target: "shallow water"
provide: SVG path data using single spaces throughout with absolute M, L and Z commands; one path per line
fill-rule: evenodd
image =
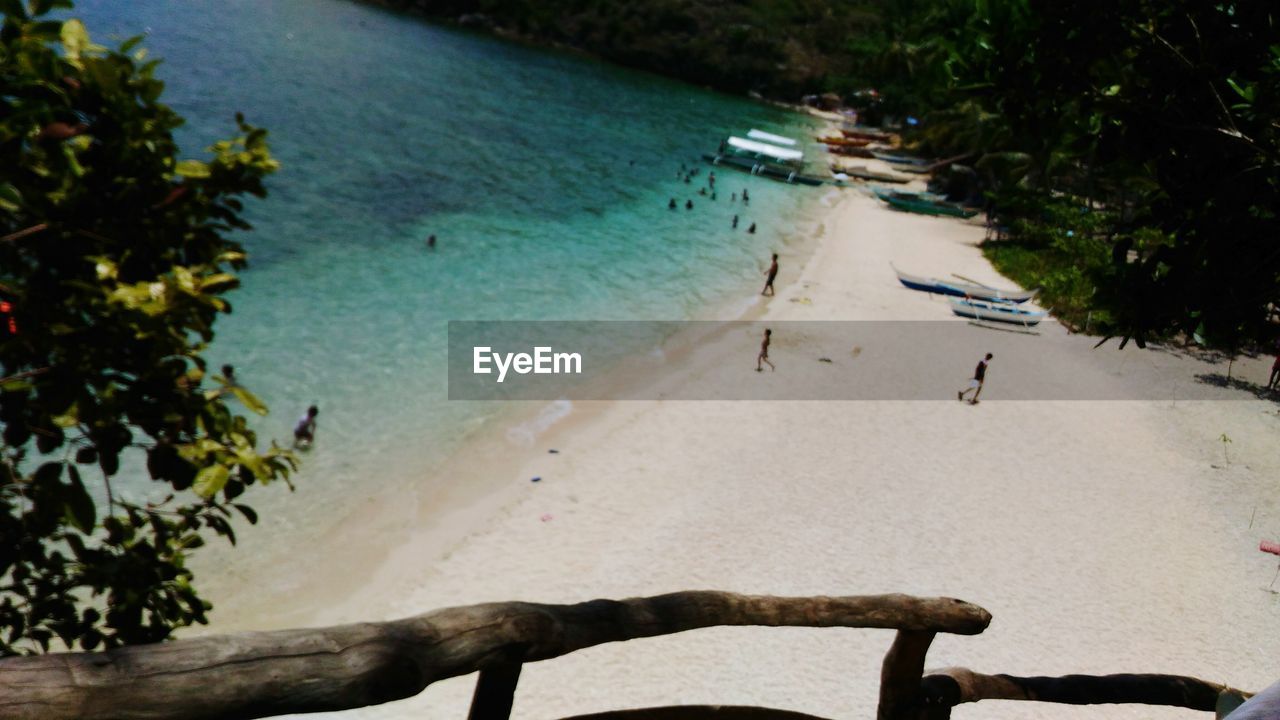
M 823 191 L 782 185 L 725 169 L 717 174 L 718 200 L 696 194 L 711 169 L 697 160 L 725 135 L 754 128 L 810 138 L 812 122 L 782 110 L 560 53 L 547 52 L 444 28 L 343 0 L 227 0 L 216 3 L 176 3 L 159 0 L 85 0 L 76 9 L 97 41 L 112 44 L 146 32 L 145 48 L 164 59 L 165 100 L 189 120 L 179 139 L 190 154 L 233 132 L 235 111 L 269 129 L 272 148 L 284 169 L 269 182 L 270 197 L 248 209 L 256 231 L 241 237 L 252 257 L 242 288 L 232 295 L 235 313 L 219 321 L 210 361 L 235 363 L 238 377 L 275 410 L 257 425 L 264 438 L 286 439 L 297 415 L 312 402 L 320 406 L 317 448 L 307 454 L 297 493 L 273 517 L 285 528 L 302 528 L 318 513 L 340 509 L 352 487 L 369 492 L 422 478 L 502 408 L 492 403 L 449 403 L 445 381 L 446 322 L 451 319 L 683 319 L 746 302 L 770 252 L 795 246 L 799 211 Z M 677 179 L 681 163 L 703 169 L 690 185 Z M 749 187 L 750 206 L 728 198 Z M 429 233 L 440 239 L 435 251 L 424 247 Z M 681 209 L 666 209 L 673 196 Z

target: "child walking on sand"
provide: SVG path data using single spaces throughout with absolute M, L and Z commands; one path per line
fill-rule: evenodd
M 764 334 L 757 360 L 757 372 L 762 371 L 762 363 L 770 365 L 771 371 L 777 370 L 768 357 L 768 352 L 771 336 L 771 330 L 766 328 Z
M 969 404 L 976 404 L 979 402 L 978 398 L 982 389 L 985 379 L 985 374 L 989 363 L 993 357 L 992 353 L 987 353 L 984 359 L 979 361 L 975 369 L 973 378 L 969 382 L 968 388 L 958 392 L 958 400 L 964 401 L 965 394 L 973 390 L 974 394 Z

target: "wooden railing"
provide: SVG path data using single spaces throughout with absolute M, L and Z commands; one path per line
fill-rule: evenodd
M 523 663 L 550 659 L 599 644 L 663 635 L 712 626 L 829 627 L 897 629 L 883 663 L 878 714 L 880 720 L 947 719 L 953 706 L 989 698 L 1070 703 L 1146 703 L 1213 711 L 1221 699 L 1242 699 L 1249 694 L 1194 678 L 1167 675 L 1073 676 L 1042 679 L 984 675 L 960 668 L 924 673 L 925 656 L 936 633 L 980 634 L 992 619 L 985 609 L 960 600 L 899 595 L 782 598 L 709 591 L 694 591 L 623 600 L 598 600 L 572 605 L 496 603 L 444 609 L 397 621 L 207 637 L 93 653 L 61 653 L 0 660 L 0 718 L 18 720 L 99 720 L 125 718 L 243 719 L 364 707 L 412 696 L 438 680 L 479 672 L 470 720 L 507 720 Z M 798 714 L 759 708 L 686 708 L 683 717 L 796 718 Z M 646 710 L 613 712 L 616 717 L 640 717 Z

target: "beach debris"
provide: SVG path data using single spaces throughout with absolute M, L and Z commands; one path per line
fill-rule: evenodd
M 553 519 L 553 515 L 549 513 L 545 513 L 540 516 L 540 520 L 543 522 L 548 522 Z
M 797 303 L 805 305 L 812 305 L 812 300 L 808 297 L 794 297 L 789 299 L 790 303 L 791 302 Z
M 855 358 L 859 356 L 863 349 L 859 346 L 854 346 L 851 351 L 851 356 Z
M 549 454 L 559 454 L 559 450 L 553 448 L 548 450 Z
M 822 357 L 818 358 L 819 363 L 820 362 L 827 363 L 833 363 L 832 359 L 828 357 Z
M 535 476 L 531 478 L 531 482 L 536 483 L 540 482 L 542 480 L 541 476 Z

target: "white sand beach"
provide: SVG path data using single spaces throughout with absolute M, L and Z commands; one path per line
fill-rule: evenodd
M 569 417 L 525 445 L 493 432 L 421 486 L 415 498 L 373 499 L 349 518 L 331 548 L 280 572 L 274 589 L 213 599 L 232 609 L 210 631 L 389 619 L 447 606 L 498 600 L 570 602 L 704 588 L 777 595 L 905 593 L 956 597 L 979 604 L 995 616 L 987 632 L 975 637 L 939 636 L 927 664 L 1022 675 L 1183 673 L 1256 691 L 1274 681 L 1280 657 L 1280 596 L 1267 592 L 1277 558 L 1257 552 L 1258 539 L 1280 537 L 1278 405 L 1223 388 L 1217 401 L 1011 401 L 1010 388 L 1046 372 L 1055 382 L 1190 383 L 1199 361 L 1174 353 L 1103 346 L 1048 321 L 1028 340 L 1053 348 L 1062 365 L 1033 371 L 993 361 L 981 404 L 973 406 L 943 395 L 935 401 L 578 402 Z M 603 646 L 523 668 L 514 717 L 541 720 L 619 708 L 694 703 L 763 705 L 832 717 L 873 717 L 881 662 L 893 635 L 889 631 L 729 628 Z M 764 320 L 949 320 L 946 301 L 899 286 L 889 264 L 923 275 L 959 274 L 990 285 L 1011 286 L 982 258 L 980 223 L 903 214 L 851 187 L 827 192 L 819 212 L 816 248 L 810 257 L 783 256 L 776 298 L 760 298 L 757 313 Z M 778 371 L 755 373 L 756 339 L 729 335 L 696 352 L 667 378 L 674 393 L 681 383 L 771 383 L 789 374 L 828 373 L 834 383 L 856 375 L 860 356 L 877 349 L 828 348 L 778 333 L 771 354 Z M 956 718 L 1181 718 L 1191 711 L 1135 706 L 1072 707 L 1033 703 L 989 702 L 957 709 Z M 412 699 L 334 717 L 464 718 L 474 682 L 470 676 L 441 683 Z M 901 370 L 931 374 L 959 389 L 978 358 L 942 365 L 942 353 Z M 1236 361 L 1232 375 L 1263 385 L 1269 362 Z M 980 343 L 999 332 L 966 324 Z

